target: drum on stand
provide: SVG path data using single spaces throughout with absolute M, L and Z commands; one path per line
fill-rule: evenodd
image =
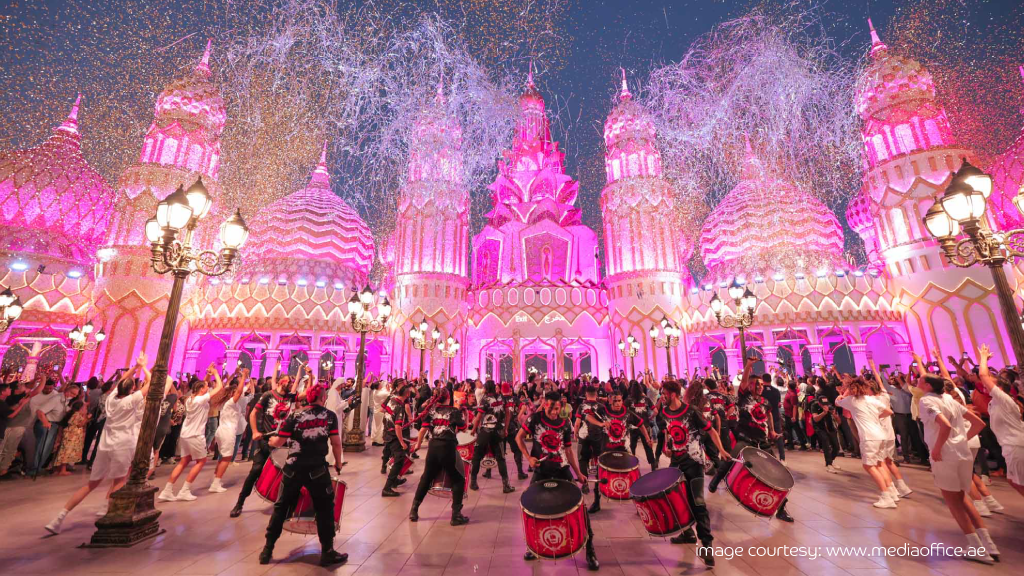
M 457 451 L 460 457 L 465 461 L 472 462 L 475 447 L 476 437 L 467 432 L 461 432 L 457 434 Z
M 433 482 L 427 494 L 446 499 L 453 499 L 453 480 L 443 468 Z M 463 466 L 464 484 L 464 494 L 469 492 L 469 480 L 471 469 L 471 463 L 459 458 L 457 464 Z
M 521 496 L 521 506 L 527 548 L 540 558 L 554 560 L 564 558 L 579 552 L 587 542 L 586 513 L 582 491 L 574 483 L 563 480 L 549 480 L 532 484 Z
M 497 467 L 497 460 L 494 455 L 492 450 L 489 447 L 484 457 L 481 460 L 480 464 L 481 468 L 488 469 L 493 469 Z
M 640 477 L 639 466 L 639 459 L 624 451 L 614 450 L 603 453 L 597 459 L 599 469 L 597 476 L 599 480 L 608 480 L 599 484 L 600 492 L 607 498 L 617 500 L 630 500 L 630 487 Z
M 276 502 L 280 493 L 280 489 L 283 478 L 283 469 L 287 461 L 288 449 L 284 447 L 280 447 L 272 450 L 270 456 L 266 461 L 259 477 L 255 485 L 255 489 L 258 495 L 265 500 L 272 503 Z
M 630 496 L 634 503 L 641 520 L 649 534 L 656 536 L 668 536 L 673 535 L 689 527 L 695 522 L 687 500 L 687 488 L 684 474 L 676 468 L 663 468 L 644 475 L 631 484 L 629 490 Z
M 311 535 L 317 533 L 316 523 L 312 499 L 306 489 L 302 487 L 299 499 L 289 517 L 283 525 L 283 529 L 292 533 Z M 341 480 L 336 478 L 332 480 L 334 488 L 334 500 L 333 513 L 335 532 L 339 530 L 347 484 Z
M 410 457 L 406 457 L 398 476 L 401 477 L 407 474 L 413 465 L 413 461 Z M 389 475 L 391 470 L 394 464 L 394 456 L 388 460 L 386 470 Z
M 739 459 L 734 462 L 725 480 L 729 490 L 743 507 L 757 515 L 771 517 L 776 513 L 793 487 L 795 482 L 791 472 L 778 460 L 768 452 L 749 446 L 740 451 Z

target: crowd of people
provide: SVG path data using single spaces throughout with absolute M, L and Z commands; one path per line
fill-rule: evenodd
M 382 447 L 383 498 L 399 497 L 406 469 L 430 437 L 409 518 L 418 522 L 420 505 L 439 474 L 452 478 L 452 526 L 470 522 L 462 512 L 465 486 L 478 491 L 482 459 L 494 457 L 504 493 L 514 492 L 510 476 L 533 482 L 557 479 L 580 483 L 583 494 L 594 493 L 586 517 L 588 567 L 598 569 L 589 517 L 601 512 L 601 490 L 590 488 L 596 458 L 610 450 L 641 452 L 652 472 L 667 463 L 684 477 L 694 524 L 671 539 L 673 543 L 700 543 L 701 560 L 713 566 L 711 524 L 704 493 L 717 491 L 743 449 L 750 446 L 772 454 L 784 464 L 787 450 L 819 450 L 826 473 L 842 474 L 837 458 L 860 458 L 867 480 L 879 491 L 873 507 L 892 510 L 913 493 L 900 472 L 901 464 L 928 466 L 952 516 L 970 545 L 970 559 L 986 563 L 998 561 L 999 551 L 982 519 L 1005 510 L 987 488 L 993 478 L 1003 477 L 1024 496 L 1024 424 L 1019 373 L 1009 367 L 994 373 L 987 367 L 992 353 L 983 345 L 975 357 L 941 358 L 935 350 L 931 364 L 917 356 L 907 372 L 883 372 L 873 363 L 858 374 L 842 374 L 833 367 L 820 367 L 820 374 L 796 377 L 779 368 L 755 375 L 755 358 L 748 359 L 741 374 L 730 377 L 714 367 L 658 381 L 649 371 L 632 380 L 623 374 L 556 381 L 534 374 L 518 385 L 476 380 L 371 377 L 359 398 L 352 378 L 318 382 L 308 366 L 293 376 L 281 373 L 279 364 L 269 378 L 252 378 L 245 368 L 228 374 L 209 367 L 204 375 L 165 381 L 149 473 L 177 458 L 158 502 L 192 502 L 203 493 L 192 486 L 210 457 L 218 461 L 208 494 L 227 492 L 221 480 L 232 461 L 252 461 L 229 516 L 237 519 L 274 449 L 287 447 L 285 483 L 275 508 L 260 561 L 269 562 L 287 512 L 302 487 L 325 488 L 324 474 L 331 465 L 339 474 L 345 462 L 339 438 L 352 424 L 352 410 L 365 402 L 369 416 L 361 423 L 371 444 Z M 58 373 L 41 371 L 29 382 L 15 373 L 3 374 L 0 389 L 0 478 L 71 474 L 77 466 L 88 468 L 89 481 L 73 494 L 46 530 L 59 535 L 64 518 L 90 493 L 109 479 L 108 496 L 125 482 L 137 443 L 142 411 L 151 382 L 144 353 L 133 366 L 103 382 L 93 377 L 83 385 L 63 380 Z M 322 494 L 314 503 L 325 565 L 345 561 L 334 549 L 328 502 Z M 456 450 L 470 432 L 475 449 L 465 469 Z M 774 513 L 781 521 L 794 522 L 784 500 Z M 513 470 L 505 460 L 511 450 Z

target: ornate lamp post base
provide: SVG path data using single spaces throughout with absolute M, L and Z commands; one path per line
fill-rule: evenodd
M 361 452 L 366 451 L 365 433 L 360 429 L 354 429 L 347 432 L 343 440 L 343 451 L 348 453 Z
M 153 538 L 167 531 L 159 527 L 157 520 L 161 512 L 155 508 L 155 496 L 158 490 L 156 486 L 147 484 L 139 487 L 127 485 L 111 495 L 110 508 L 107 515 L 96 522 L 97 530 L 93 535 L 90 542 L 82 547 L 91 548 L 131 547 L 143 541 Z

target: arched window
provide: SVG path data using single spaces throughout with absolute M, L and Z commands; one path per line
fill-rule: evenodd
M 878 134 L 870 138 L 876 157 L 876 162 L 881 162 L 887 159 L 889 155 L 886 148 L 883 135 Z
M 164 141 L 159 162 L 160 164 L 167 165 L 173 165 L 174 163 L 178 148 L 178 141 L 173 138 L 169 138 Z
M 911 128 L 908 124 L 902 124 L 896 127 L 895 133 L 898 151 L 902 153 L 909 153 L 917 148 L 916 144 L 914 140 Z

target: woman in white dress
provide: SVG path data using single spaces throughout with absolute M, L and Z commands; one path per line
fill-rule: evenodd
M 885 453 L 886 435 L 881 421 L 883 417 L 891 415 L 892 411 L 889 407 L 873 400 L 872 387 L 860 377 L 852 378 L 844 375 L 845 383 L 842 393 L 835 401 L 835 405 L 849 411 L 859 433 L 859 441 L 863 467 L 880 490 L 880 497 L 872 506 L 879 508 L 896 508 L 896 502 L 891 495 L 892 479 L 885 465 Z
M 72 495 L 56 518 L 44 527 L 51 534 L 60 534 L 62 523 L 68 514 L 105 480 L 110 479 L 112 483 L 107 495 L 107 500 L 112 493 L 123 486 L 127 478 L 137 442 L 136 422 L 141 419 L 141 413 L 150 384 L 150 373 L 144 368 L 147 360 L 144 352 L 140 352 L 135 366 L 125 374 L 101 401 L 105 404 L 106 422 L 99 443 L 88 482 Z M 145 376 L 142 385 L 136 390 L 135 375 L 140 372 Z M 99 515 L 106 515 L 106 503 Z
M 224 387 L 219 375 L 212 364 L 207 369 L 206 378 L 192 384 L 192 394 L 186 402 L 186 415 L 179 438 L 179 451 L 181 458 L 173 470 L 165 487 L 157 499 L 162 502 L 183 501 L 193 501 L 197 498 L 191 493 L 191 486 L 200 473 L 208 458 L 208 447 L 206 441 L 205 432 L 211 404 L 211 398 L 218 396 Z M 173 486 L 189 463 L 194 460 L 195 462 L 178 494 L 173 494 Z M 210 390 L 209 380 L 216 382 L 214 388 Z

